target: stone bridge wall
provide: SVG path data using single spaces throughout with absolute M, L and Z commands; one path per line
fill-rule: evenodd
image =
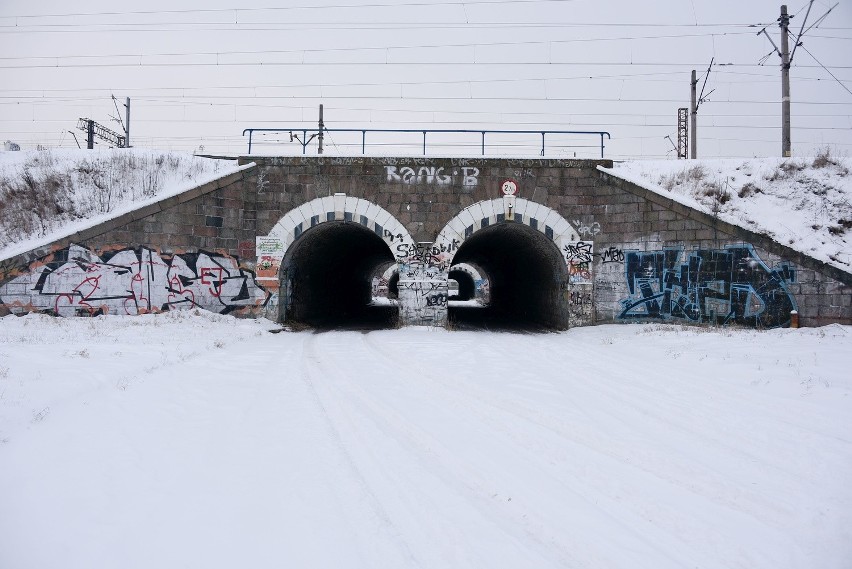
M 256 238 L 268 235 L 287 213 L 313 200 L 343 194 L 383 207 L 417 243 L 434 243 L 450 221 L 467 207 L 502 197 L 501 189 L 507 180 L 517 184 L 516 200 L 526 200 L 529 216 L 559 214 L 537 221 L 536 228 L 557 243 L 572 274 L 587 286 L 565 288 L 563 301 L 577 317 L 572 324 L 646 320 L 681 322 L 730 322 L 767 327 L 788 326 L 791 310 L 798 310 L 802 326 L 852 322 L 852 275 L 825 265 L 761 236 L 723 223 L 597 169 L 612 166 L 608 160 L 291 157 L 281 158 L 244 157 L 240 163 L 256 162 L 257 166 L 12 259 L 0 261 L 0 311 L 53 310 L 64 315 L 99 311 L 133 313 L 195 305 L 224 312 L 270 315 L 269 307 L 277 304 L 278 284 L 257 265 Z M 458 234 L 480 229 L 481 219 L 473 219 L 471 227 L 456 230 Z M 555 228 L 573 236 L 558 242 L 554 234 Z M 499 212 L 489 210 L 490 223 L 502 222 Z M 556 228 L 556 216 L 568 222 L 570 228 Z

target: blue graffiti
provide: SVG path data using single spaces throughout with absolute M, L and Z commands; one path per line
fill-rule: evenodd
M 795 269 L 784 262 L 772 270 L 759 258 L 751 245 L 726 246 L 723 250 L 698 249 L 684 254 L 683 249 L 668 249 L 650 252 L 629 252 L 625 253 L 626 279 L 630 296 L 620 301 L 622 309 L 618 317 L 622 319 L 676 319 L 699 323 L 736 324 L 765 328 L 789 326 L 791 310 L 796 310 L 796 304 L 786 285 L 795 282 Z

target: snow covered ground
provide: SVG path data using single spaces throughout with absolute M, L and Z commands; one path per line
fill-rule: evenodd
M 833 156 L 826 150 L 814 157 L 721 159 L 711 160 L 640 160 L 617 163 L 610 172 L 696 209 L 719 216 L 722 220 L 771 237 L 778 242 L 848 272 L 852 272 L 852 158 Z
M 35 314 L 0 319 L 0 568 L 342 567 L 627 568 L 844 568 L 852 558 L 852 328 L 835 325 L 816 329 L 747 331 L 616 324 L 542 335 L 411 329 L 363 332 L 269 333 L 274 324 L 194 311 L 139 316 L 60 319 Z

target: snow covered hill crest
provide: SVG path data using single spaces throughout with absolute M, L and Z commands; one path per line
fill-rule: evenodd
M 236 163 L 199 157 L 187 153 L 145 149 L 55 150 L 48 149 L 18 152 L 0 152 L 0 258 L 14 245 L 44 239 L 58 238 L 85 220 L 93 222 L 122 210 L 133 209 L 135 204 L 187 190 L 237 169 Z
M 827 148 L 812 158 L 761 158 L 676 161 L 631 161 L 615 164 L 611 173 L 689 206 L 751 231 L 766 235 L 779 243 L 852 274 L 852 160 L 846 157 L 833 156 Z

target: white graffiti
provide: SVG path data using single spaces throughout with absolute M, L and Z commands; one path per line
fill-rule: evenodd
M 453 168 L 451 172 L 443 167 L 425 166 L 414 168 L 407 166 L 399 167 L 391 165 L 386 165 L 387 182 L 399 182 L 410 185 L 419 184 L 427 184 L 448 185 L 459 182 L 462 186 L 468 187 L 477 186 L 478 182 L 479 168 L 467 166 Z
M 258 285 L 252 272 L 242 269 L 234 257 L 210 252 L 164 256 L 146 247 L 123 249 L 103 259 L 88 248 L 72 245 L 50 258 L 33 263 L 25 274 L 0 286 L 0 302 L 16 314 L 34 311 L 51 312 L 61 316 L 90 316 L 98 314 L 137 314 L 197 307 L 223 313 L 239 309 L 261 308 L 267 301 L 270 294 Z
M 585 223 L 578 220 L 574 220 L 574 224 L 577 229 L 578 233 L 582 236 L 593 236 L 601 233 L 601 225 L 597 222 Z

